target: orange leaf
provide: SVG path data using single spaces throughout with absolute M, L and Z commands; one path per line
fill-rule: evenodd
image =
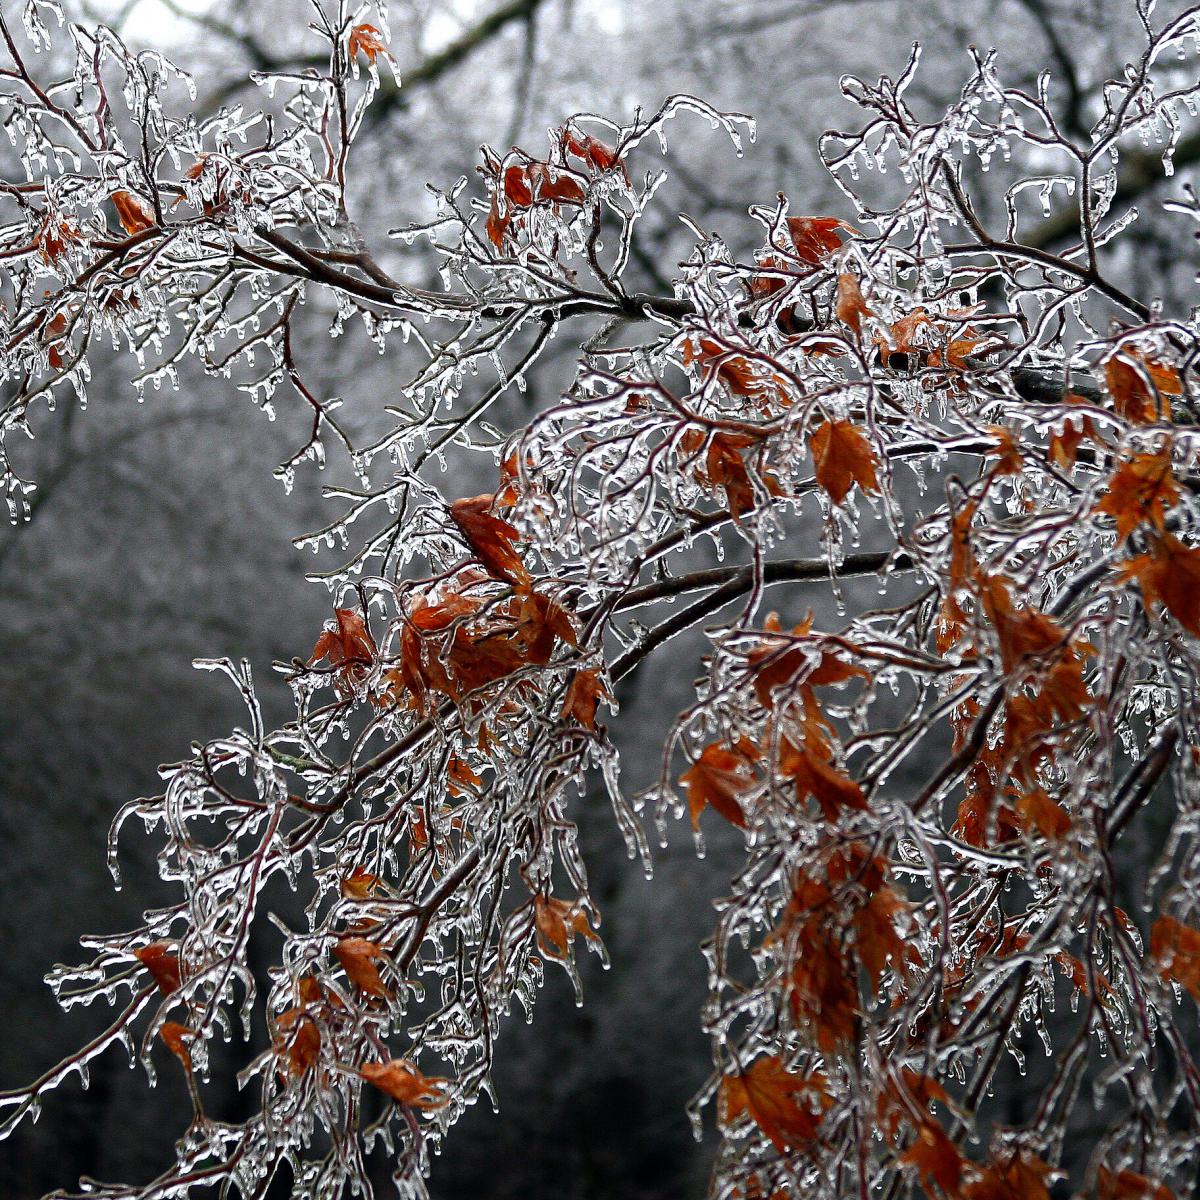
M 1016 800 L 1015 810 L 1021 818 L 1025 830 L 1033 829 L 1049 840 L 1061 840 L 1070 832 L 1071 822 L 1067 812 L 1041 788 L 1035 787 L 1028 790 Z
M 320 1057 L 321 1043 L 320 1029 L 313 1017 L 302 1008 L 295 1007 L 285 1011 L 277 1018 L 275 1023 L 280 1035 L 275 1042 L 276 1053 L 286 1054 L 288 1062 L 288 1073 L 293 1077 L 300 1077 L 313 1067 Z
M 361 937 L 344 937 L 335 946 L 333 952 L 350 980 L 364 993 L 377 997 L 387 997 L 390 993 L 375 964 L 376 959 L 387 959 L 384 951 L 376 943 Z
M 429 1077 L 422 1075 L 411 1061 L 391 1059 L 384 1062 L 364 1063 L 358 1070 L 362 1078 L 400 1103 L 409 1107 L 424 1110 L 435 1110 L 443 1107 L 450 1101 L 443 1089 L 449 1081 L 443 1077 Z
M 856 482 L 864 492 L 878 492 L 875 454 L 869 442 L 849 420 L 824 421 L 811 436 L 810 447 L 814 462 L 817 483 L 825 490 L 835 504 L 842 504 Z
M 1120 566 L 1122 580 L 1136 578 L 1141 589 L 1144 606 L 1148 612 L 1154 604 L 1161 603 L 1183 628 L 1195 637 L 1200 637 L 1200 549 L 1188 547 L 1171 533 L 1163 533 L 1154 539 L 1148 552 L 1131 558 Z
M 1165 1185 L 1157 1185 L 1146 1176 L 1130 1169 L 1123 1169 L 1116 1173 L 1101 1165 L 1098 1173 L 1097 1186 L 1097 1200 L 1176 1200 L 1173 1191 Z
M 134 951 L 134 955 L 147 969 L 163 994 L 170 995 L 181 987 L 181 975 L 178 955 L 169 943 L 160 941 L 149 944 Z
M 1105 383 L 1118 415 L 1128 421 L 1142 425 L 1172 418 L 1169 397 L 1181 395 L 1183 391 L 1182 379 L 1177 369 L 1136 348 L 1122 346 L 1110 357 L 1105 366 Z
M 195 1034 L 193 1030 L 179 1023 L 172 1021 L 166 1021 L 160 1029 L 160 1037 L 169 1050 L 179 1058 L 186 1072 L 191 1075 L 193 1067 L 190 1051 L 187 1043 L 195 1038 Z
M 804 262 L 815 265 L 840 248 L 844 240 L 841 230 L 856 232 L 850 225 L 840 219 L 828 217 L 793 217 L 787 219 L 787 227 L 795 253 Z
M 155 227 L 155 220 L 148 210 L 129 191 L 117 190 L 111 196 L 120 223 L 128 234 L 133 235 Z
M 752 785 L 753 781 L 747 772 L 747 765 L 743 756 L 715 743 L 706 747 L 699 758 L 679 779 L 688 791 L 689 806 L 693 827 L 698 829 L 700 815 L 706 806 L 710 806 L 733 825 L 744 828 L 747 824 L 745 814 L 737 797 Z
M 475 554 L 493 576 L 517 585 L 529 585 L 531 577 L 515 548 L 515 543 L 521 539 L 516 527 L 491 513 L 493 497 L 490 493 L 460 499 L 451 504 L 451 516 Z
M 869 807 L 859 785 L 832 765 L 827 755 L 813 750 L 806 741 L 800 748 L 786 741 L 781 754 L 780 772 L 795 782 L 797 800 L 801 802 L 810 795 L 816 800 L 826 821 L 835 822 L 844 807 L 864 811 Z
M 914 1167 L 920 1177 L 927 1194 L 932 1195 L 934 1187 L 947 1197 L 958 1197 L 963 1172 L 964 1160 L 956 1145 L 946 1134 L 938 1122 L 933 1119 L 921 1122 L 917 1137 L 902 1155 L 902 1161 Z
M 599 935 L 591 928 L 586 912 L 578 902 L 572 903 L 540 894 L 534 897 L 535 923 L 539 948 L 547 957 L 561 960 L 567 958 L 574 936 L 578 933 L 590 940 L 599 941 Z
M 749 1116 L 781 1153 L 806 1147 L 816 1141 L 822 1116 L 832 1105 L 825 1076 L 818 1072 L 805 1076 L 788 1071 L 778 1056 L 759 1057 L 745 1072 L 725 1076 L 721 1083 L 719 1104 L 721 1124 L 729 1128 L 743 1115 Z
M 1024 460 L 1019 448 L 1019 444 L 1012 430 L 1004 426 L 993 425 L 988 427 L 988 431 L 997 438 L 997 446 L 988 451 L 988 455 L 997 457 L 999 461 L 994 470 L 995 476 L 1021 475 L 1024 464 Z
M 355 867 L 352 872 L 341 880 L 341 894 L 348 899 L 366 900 L 375 892 L 381 882 L 378 876 L 369 872 L 361 865 Z
M 353 27 L 348 40 L 348 58 L 353 59 L 361 52 L 370 63 L 374 64 L 378 55 L 382 53 L 387 58 L 391 58 L 386 42 L 382 40 L 382 33 L 378 28 L 370 24 L 363 23 Z
M 590 668 L 576 671 L 573 675 L 565 696 L 561 714 L 563 718 L 572 717 L 586 728 L 595 729 L 595 721 L 598 704 L 601 699 L 610 699 L 598 669 Z
M 1150 955 L 1158 962 L 1160 975 L 1181 985 L 1200 1003 L 1200 931 L 1170 916 L 1164 916 L 1157 919 L 1151 929 L 1150 946 Z
M 1110 479 L 1103 495 L 1092 511 L 1106 513 L 1115 520 L 1119 539 L 1124 540 L 1140 523 L 1147 522 L 1161 532 L 1165 526 L 1165 513 L 1177 503 L 1180 497 L 1180 489 L 1173 475 L 1169 441 L 1160 451 L 1137 453 L 1122 461 Z
M 862 319 L 874 315 L 866 303 L 856 276 L 847 271 L 838 276 L 836 307 L 837 318 L 860 335 Z

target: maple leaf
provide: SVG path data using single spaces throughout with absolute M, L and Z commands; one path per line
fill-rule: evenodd
M 178 954 L 170 943 L 160 941 L 151 943 L 134 951 L 134 956 L 149 972 L 163 994 L 171 995 L 181 987 L 181 972 Z
M 768 372 L 751 359 L 728 349 L 712 338 L 700 337 L 695 339 L 690 338 L 682 344 L 682 361 L 686 367 L 698 363 L 707 376 L 714 376 L 735 396 L 763 399 L 773 398 L 781 402 L 787 402 L 786 381 L 776 374 Z
M 374 662 L 378 652 L 376 644 L 361 614 L 352 609 L 337 608 L 334 613 L 336 628 L 324 630 L 318 638 L 308 662 L 312 665 L 324 659 L 335 669 L 337 690 L 344 695 L 352 694 L 356 684 L 360 683 Z
M 764 623 L 764 637 L 747 655 L 748 667 L 753 674 L 755 695 L 764 708 L 771 708 L 773 694 L 780 688 L 791 683 L 804 671 L 803 681 L 800 686 L 802 702 L 815 704 L 812 688 L 824 685 L 835 685 L 857 677 L 868 678 L 869 674 L 863 667 L 846 661 L 839 650 L 823 648 L 815 662 L 811 650 L 796 641 L 818 636 L 811 633 L 812 620 L 811 615 L 793 628 L 789 637 L 782 637 L 778 614 L 770 613 Z
M 840 248 L 845 240 L 841 230 L 854 233 L 858 231 L 840 219 L 829 217 L 790 217 L 786 223 L 792 246 L 796 255 L 801 261 L 815 265 Z
M 870 443 L 849 420 L 824 421 L 810 436 L 810 449 L 814 460 L 816 482 L 826 491 L 834 504 L 842 504 L 856 482 L 864 492 L 879 492 L 876 474 L 876 457 Z
M 1165 1185 L 1155 1183 L 1146 1176 L 1127 1168 L 1114 1172 L 1102 1165 L 1098 1170 L 1097 1185 L 1097 1200 L 1175 1200 L 1175 1193 Z
M 1163 533 L 1154 537 L 1148 552 L 1133 557 L 1120 565 L 1121 580 L 1136 579 L 1141 589 L 1144 608 L 1149 612 L 1153 605 L 1161 603 L 1175 620 L 1194 637 L 1200 638 L 1200 548 L 1188 547 L 1171 533 Z
M 822 1116 L 832 1105 L 827 1078 L 819 1072 L 803 1075 L 789 1071 L 778 1056 L 768 1055 L 759 1058 L 745 1071 L 724 1076 L 721 1084 L 719 1101 L 720 1119 L 724 1128 L 732 1127 L 744 1115 L 749 1117 L 782 1153 L 807 1147 L 817 1140 Z
M 836 768 L 830 760 L 824 746 L 814 749 L 807 741 L 798 747 L 785 740 L 781 751 L 779 773 L 794 781 L 797 801 L 802 802 L 810 795 L 816 800 L 826 821 L 835 823 L 843 807 L 866 812 L 868 805 L 859 785 Z
M 490 512 L 493 502 L 492 493 L 456 500 L 450 507 L 451 516 L 474 553 L 492 575 L 513 584 L 529 585 L 531 577 L 515 547 L 521 536 L 514 526 Z
M 538 893 L 534 898 L 535 924 L 539 948 L 546 957 L 562 960 L 567 958 L 574 935 L 579 934 L 592 941 L 599 941 L 599 935 L 592 929 L 586 912 L 578 901 L 572 903 Z
M 352 60 L 360 53 L 373 65 L 381 52 L 387 58 L 392 58 L 380 30 L 373 25 L 364 23 L 353 27 L 349 35 L 347 52 L 348 58 Z
M 386 954 L 379 945 L 363 937 L 351 936 L 340 939 L 332 950 L 349 979 L 363 992 L 374 997 L 388 997 L 390 993 L 375 964 L 375 960 L 386 959 Z
M 128 235 L 134 235 L 155 227 L 155 219 L 136 197 L 126 190 L 116 190 L 111 197 L 120 223 Z
M 691 767 L 680 776 L 680 782 L 687 789 L 690 814 L 693 827 L 698 830 L 700 816 L 706 806 L 711 807 L 733 825 L 744 828 L 746 824 L 746 816 L 737 797 L 753 784 L 745 757 L 717 743 L 713 743 L 706 747 Z
M 1132 423 L 1145 424 L 1171 419 L 1170 397 L 1183 395 L 1182 379 L 1177 369 L 1136 348 L 1122 346 L 1105 363 L 1105 384 L 1119 416 Z
M 1119 541 L 1127 538 L 1137 526 L 1145 522 L 1161 532 L 1165 527 L 1165 515 L 1180 499 L 1180 489 L 1172 473 L 1171 449 L 1168 441 L 1159 451 L 1135 453 L 1122 461 L 1108 482 L 1104 494 L 1092 510 L 1105 513 L 1115 519 Z
M 586 728 L 595 729 L 595 721 L 598 704 L 601 699 L 612 701 L 608 691 L 602 680 L 600 670 L 593 668 L 574 671 L 564 699 L 561 715 L 564 719 L 570 717 Z
M 160 1028 L 159 1035 L 166 1046 L 181 1062 L 187 1074 L 191 1075 L 193 1068 L 191 1053 L 187 1043 L 194 1039 L 196 1035 L 192 1029 L 177 1022 L 167 1020 Z
M 861 334 L 862 321 L 864 317 L 869 317 L 874 315 L 866 303 L 856 276 L 848 272 L 844 272 L 838 276 L 836 299 L 836 316 L 857 334 Z
M 449 1096 L 443 1091 L 449 1080 L 443 1077 L 429 1077 L 422 1074 L 411 1061 L 400 1059 L 392 1059 L 381 1062 L 365 1063 L 359 1068 L 359 1076 L 406 1107 L 429 1111 L 443 1108 L 449 1101 Z
M 1150 956 L 1158 962 L 1161 978 L 1181 984 L 1200 1004 L 1200 931 L 1170 916 L 1162 916 L 1156 920 L 1151 930 L 1150 945 Z

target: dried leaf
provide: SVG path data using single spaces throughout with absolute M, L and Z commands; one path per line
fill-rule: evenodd
M 876 457 L 870 443 L 849 420 L 824 421 L 811 436 L 810 447 L 814 462 L 816 480 L 836 505 L 842 504 L 856 482 L 864 492 L 876 493 L 879 489 L 876 474 Z
M 428 1077 L 422 1074 L 413 1063 L 407 1060 L 391 1059 L 383 1062 L 365 1063 L 359 1068 L 360 1076 L 375 1087 L 407 1107 L 426 1111 L 440 1109 L 450 1101 L 445 1089 L 450 1081 L 443 1077 Z

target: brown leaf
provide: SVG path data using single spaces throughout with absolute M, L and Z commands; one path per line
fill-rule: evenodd
M 838 276 L 836 307 L 836 316 L 857 334 L 861 334 L 862 319 L 874 315 L 865 302 L 857 277 L 851 273 L 845 272 Z
M 710 806 L 734 826 L 746 827 L 746 816 L 737 797 L 752 785 L 745 758 L 715 742 L 706 747 L 694 764 L 680 776 L 680 781 L 687 789 L 690 813 L 693 827 L 698 830 L 700 816 L 706 806 Z
M 1148 552 L 1129 559 L 1120 568 L 1122 579 L 1136 578 L 1141 589 L 1144 606 L 1148 612 L 1153 605 L 1161 603 L 1183 628 L 1200 639 L 1200 548 L 1189 547 L 1169 532 L 1155 537 Z
M 476 556 L 493 576 L 517 585 L 529 585 L 531 577 L 515 547 L 522 538 L 514 526 L 490 512 L 494 498 L 490 493 L 459 499 L 451 505 L 451 516 Z
M 155 220 L 151 213 L 144 207 L 140 201 L 129 192 L 124 190 L 118 190 L 113 193 L 111 198 L 121 225 L 129 235 L 134 235 L 155 227 Z
M 816 1141 L 822 1116 L 832 1105 L 826 1077 L 818 1072 L 803 1076 L 787 1070 L 778 1056 L 768 1055 L 759 1058 L 744 1072 L 724 1076 L 721 1085 L 719 1103 L 721 1124 L 729 1129 L 744 1115 L 752 1119 L 781 1153 L 808 1147 Z
M 567 958 L 574 935 L 579 934 L 590 940 L 599 941 L 599 935 L 592 929 L 586 912 L 578 901 L 573 903 L 539 894 L 534 899 L 537 939 L 541 952 L 548 957 L 561 960 Z
M 1132 423 L 1145 424 L 1171 419 L 1170 397 L 1182 395 L 1183 387 L 1181 376 L 1176 368 L 1136 348 L 1124 345 L 1110 357 L 1105 366 L 1105 384 L 1119 416 Z
M 1162 916 L 1152 925 L 1149 950 L 1150 955 L 1159 965 L 1159 973 L 1163 978 L 1179 983 L 1200 1003 L 1200 931 L 1170 916 Z
M 379 945 L 365 938 L 353 936 L 342 938 L 334 947 L 333 952 L 351 982 L 366 994 L 376 997 L 388 997 L 390 993 L 375 964 L 375 960 L 386 959 L 386 954 Z
M 834 504 L 842 504 L 856 482 L 864 492 L 878 492 L 875 454 L 869 442 L 849 420 L 824 421 L 811 436 L 810 447 L 814 462 L 817 483 L 827 492 Z
M 359 1068 L 360 1076 L 375 1087 L 407 1107 L 423 1110 L 435 1110 L 443 1107 L 450 1101 L 444 1090 L 449 1081 L 443 1077 L 428 1077 L 422 1074 L 411 1061 L 391 1059 L 383 1062 L 365 1063 Z
M 178 954 L 170 943 L 160 941 L 151 943 L 134 951 L 134 955 L 147 969 L 163 994 L 171 995 L 181 987 L 181 974 Z
M 1170 442 L 1159 451 L 1135 453 L 1120 462 L 1093 511 L 1105 513 L 1115 519 L 1119 539 L 1124 540 L 1139 524 L 1148 523 L 1161 532 L 1165 527 L 1165 513 L 1180 500 L 1180 489 L 1173 475 Z
M 610 700 L 611 698 L 602 680 L 600 670 L 593 668 L 576 670 L 573 675 L 565 696 L 561 714 L 564 719 L 570 717 L 586 728 L 595 729 L 595 721 L 598 704 L 601 699 Z

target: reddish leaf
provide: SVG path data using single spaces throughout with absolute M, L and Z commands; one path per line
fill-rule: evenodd
M 370 24 L 363 23 L 353 27 L 349 35 L 347 52 L 348 58 L 352 60 L 360 53 L 373 65 L 381 52 L 386 58 L 392 58 L 382 37 L 382 33 L 378 28 Z
M 514 526 L 490 512 L 494 498 L 490 493 L 461 499 L 451 504 L 451 516 L 475 554 L 493 576 L 514 584 L 529 585 L 531 577 L 514 545 L 522 538 Z
M 576 671 L 573 675 L 565 696 L 561 714 L 565 718 L 570 717 L 587 728 L 594 729 L 598 704 L 601 699 L 611 699 L 601 677 L 599 669 L 590 668 Z
M 162 1040 L 167 1047 L 181 1062 L 187 1074 L 191 1075 L 193 1067 L 192 1059 L 188 1043 L 195 1038 L 195 1031 L 179 1023 L 172 1021 L 166 1021 L 161 1027 L 159 1033 Z
M 692 826 L 698 830 L 700 815 L 706 806 L 710 806 L 729 822 L 739 827 L 746 827 L 746 816 L 737 797 L 753 784 L 744 757 L 718 744 L 714 743 L 706 747 L 694 764 L 680 776 L 680 781 L 687 789 Z
M 1125 579 L 1136 578 L 1141 589 L 1144 606 L 1148 612 L 1155 604 L 1161 604 L 1193 637 L 1200 637 L 1200 548 L 1188 547 L 1171 533 L 1163 533 L 1154 539 L 1148 552 L 1129 559 L 1121 567 L 1121 577 Z
M 861 334 L 862 322 L 863 318 L 874 315 L 865 302 L 857 277 L 849 272 L 845 272 L 838 276 L 836 306 L 836 316 L 857 334 Z
M 151 943 L 134 951 L 134 955 L 147 969 L 163 994 L 170 995 L 181 987 L 181 973 L 178 955 L 170 943 L 160 942 Z
M 388 997 L 390 993 L 375 964 L 375 960 L 386 959 L 386 955 L 380 946 L 364 937 L 343 937 L 334 947 L 334 954 L 350 981 L 366 994 L 376 997 Z
M 420 1072 L 411 1061 L 391 1059 L 383 1062 L 365 1063 L 359 1068 L 360 1076 L 375 1087 L 407 1107 L 423 1110 L 435 1110 L 443 1107 L 450 1101 L 444 1090 L 449 1081 L 443 1077 L 427 1077 Z
M 134 235 L 155 227 L 155 220 L 151 213 L 143 206 L 141 202 L 128 191 L 118 190 L 113 193 L 111 198 L 121 225 L 129 235 Z
M 548 958 L 565 959 L 575 935 L 580 934 L 590 940 L 599 941 L 599 937 L 589 923 L 587 913 L 578 902 L 572 903 L 540 894 L 534 897 L 535 923 L 539 948 Z
M 1180 489 L 1173 475 L 1169 441 L 1157 452 L 1135 453 L 1121 462 L 1111 477 L 1103 495 L 1093 511 L 1106 513 L 1115 520 L 1119 539 L 1124 540 L 1140 524 L 1147 523 L 1161 532 L 1165 527 L 1165 515 L 1180 499 Z
M 842 504 L 856 482 L 864 492 L 878 492 L 875 454 L 869 442 L 849 420 L 824 421 L 810 437 L 810 448 L 814 461 L 816 482 L 827 492 L 834 504 Z
M 1132 423 L 1145 424 L 1171 419 L 1170 397 L 1183 395 L 1182 379 L 1177 369 L 1136 348 L 1123 346 L 1110 357 L 1105 366 L 1105 384 L 1119 416 Z
M 820 1073 L 801 1075 L 788 1071 L 778 1056 L 761 1056 L 744 1072 L 728 1075 L 722 1080 L 720 1094 L 720 1116 L 722 1125 L 729 1129 L 744 1115 L 752 1119 L 781 1153 L 807 1147 L 817 1140 L 822 1115 L 832 1106 L 826 1077 Z
M 801 261 L 815 265 L 840 248 L 845 239 L 841 231 L 856 232 L 852 227 L 840 219 L 829 217 L 793 217 L 787 219 L 787 226 L 793 249 Z

